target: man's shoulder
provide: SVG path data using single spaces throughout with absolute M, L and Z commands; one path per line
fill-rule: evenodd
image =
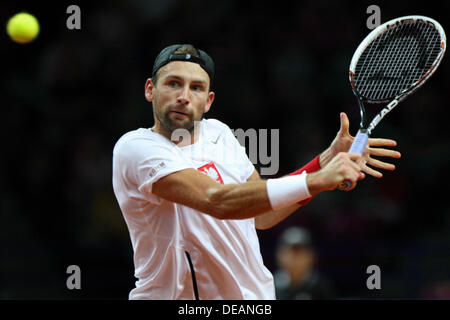
M 146 128 L 137 128 L 139 129 L 132 130 L 125 133 L 118 139 L 118 142 L 128 139 L 138 137 L 145 137 L 149 136 L 152 132 L 150 129 Z
M 216 128 L 225 129 L 231 130 L 230 129 L 230 127 L 228 125 L 221 121 L 217 119 L 211 118 L 207 118 L 209 119 L 204 119 L 208 126 Z
M 206 123 L 206 127 L 208 131 L 213 131 L 222 133 L 225 132 L 229 133 L 232 132 L 230 127 L 228 125 L 221 121 L 216 119 L 211 119 L 206 119 L 202 120 Z
M 144 128 L 140 128 L 135 130 L 130 131 L 122 135 L 117 141 L 114 147 L 114 153 L 118 152 L 118 150 L 123 148 L 123 146 L 143 143 L 162 143 L 162 141 L 157 134 L 153 133 L 150 129 Z
M 220 138 L 228 140 L 229 141 L 234 135 L 230 127 L 226 124 L 216 119 L 203 119 L 203 121 L 206 125 L 205 124 L 206 130 L 206 136 L 209 140 L 214 142 L 215 144 Z

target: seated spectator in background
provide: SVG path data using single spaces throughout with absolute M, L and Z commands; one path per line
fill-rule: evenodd
M 335 291 L 330 281 L 318 272 L 315 267 L 316 257 L 316 253 L 313 247 L 310 234 L 307 230 L 297 227 L 292 227 L 285 230 L 279 241 L 276 254 L 277 262 L 280 268 L 275 274 L 274 281 L 275 279 L 276 298 L 280 300 L 308 300 L 331 299 L 337 298 Z

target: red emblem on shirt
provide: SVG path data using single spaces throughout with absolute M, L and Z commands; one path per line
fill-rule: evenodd
M 213 162 L 211 162 L 198 168 L 198 171 L 204 173 L 210 177 L 215 180 L 219 183 L 224 184 L 224 183 L 220 174 Z

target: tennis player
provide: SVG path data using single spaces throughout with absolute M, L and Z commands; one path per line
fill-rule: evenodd
M 320 192 L 334 189 L 345 180 L 351 181 L 350 191 L 367 174 L 380 178 L 382 173 L 371 167 L 393 170 L 394 165 L 370 158 L 371 155 L 394 157 L 401 156 L 397 151 L 382 148 L 396 146 L 395 141 L 386 139 L 371 139 L 364 155 L 346 153 L 353 139 L 348 132 L 348 117 L 341 113 L 341 128 L 331 146 L 304 167 L 285 177 L 262 180 L 228 126 L 218 120 L 202 118 L 214 102 L 215 93 L 210 89 L 214 75 L 214 63 L 209 55 L 191 45 L 172 45 L 162 50 L 155 60 L 151 78 L 145 83 L 145 98 L 152 103 L 155 123 L 152 128 L 141 128 L 124 134 L 115 145 L 113 153 L 113 183 L 114 191 L 129 230 L 134 254 L 136 285 L 129 295 L 129 299 L 276 299 L 272 273 L 263 264 L 256 229 L 265 229 L 274 226 L 299 208 Z

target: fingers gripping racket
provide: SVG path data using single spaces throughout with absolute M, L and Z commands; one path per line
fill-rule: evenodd
M 360 128 L 353 142 L 349 152 L 363 154 L 367 144 L 370 134 L 380 121 L 402 101 L 414 92 L 428 80 L 438 67 L 444 55 L 446 48 L 446 38 L 444 30 L 438 22 L 430 18 L 422 16 L 406 16 L 391 20 L 375 28 L 361 43 L 352 57 L 349 74 L 350 84 L 359 104 L 361 117 Z M 365 104 L 383 104 L 388 104 L 368 123 Z M 351 182 L 347 180 L 339 187 L 345 189 L 351 186 Z

